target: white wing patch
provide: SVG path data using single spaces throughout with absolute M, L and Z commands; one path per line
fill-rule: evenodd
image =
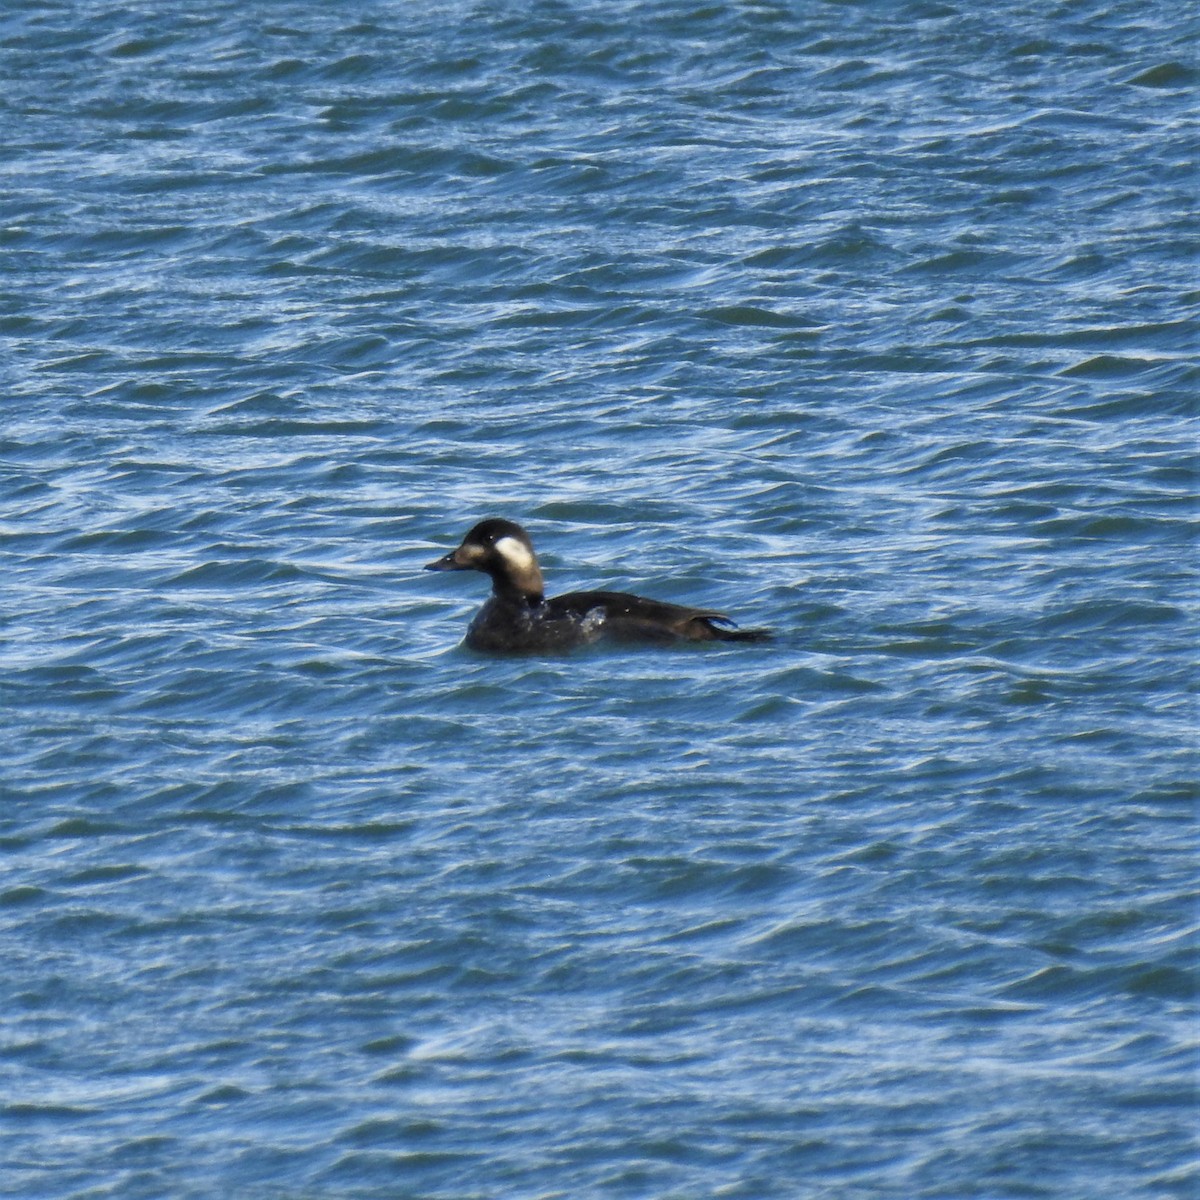
M 494 548 L 512 567 L 519 571 L 527 571 L 535 565 L 535 559 L 533 553 L 515 537 L 506 536 L 496 540 Z

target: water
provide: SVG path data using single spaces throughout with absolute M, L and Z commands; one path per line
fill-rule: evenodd
M 1196 607 L 1194 28 L 1172 3 L 625 3 L 65 5 L 29 0 L 0 15 L 0 249 L 3 806 L 0 811 L 0 1189 L 11 1197 L 1074 1197 L 1195 1197 Z M 553 590 L 611 586 L 720 608 L 780 633 L 774 644 L 494 660 L 457 645 L 485 581 L 418 570 L 487 514 L 529 526 Z

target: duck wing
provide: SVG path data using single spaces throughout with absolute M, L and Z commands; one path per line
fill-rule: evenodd
M 552 615 L 582 618 L 596 609 L 604 609 L 603 633 L 620 640 L 639 641 L 706 640 L 761 641 L 771 637 L 767 630 L 738 630 L 727 615 L 715 610 L 679 605 L 621 592 L 586 591 L 570 593 L 547 600 L 546 605 Z

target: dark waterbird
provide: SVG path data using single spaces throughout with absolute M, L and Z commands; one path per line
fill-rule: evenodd
M 574 592 L 547 599 L 540 568 L 528 533 L 514 522 L 493 517 L 474 526 L 456 549 L 425 566 L 428 571 L 478 570 L 492 578 L 492 594 L 468 627 L 465 643 L 473 649 L 497 652 L 520 652 L 569 649 L 605 638 L 629 642 L 719 641 L 754 642 L 769 640 L 771 633 L 765 629 L 738 629 L 727 615 L 714 610 L 673 604 L 622 592 L 602 591 Z

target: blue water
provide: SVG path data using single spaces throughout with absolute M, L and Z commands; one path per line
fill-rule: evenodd
M 1197 564 L 1195 14 L 1168 0 L 970 3 L 611 2 L 165 4 L 20 0 L 0 12 L 0 553 L 0 788 L 0 1190 L 6 1197 L 807 1198 L 1182 1198 L 1196 1195 Z M 458 645 L 487 581 L 419 570 L 490 514 L 522 521 L 535 537 L 552 592 L 609 586 L 717 608 L 779 631 L 775 643 L 493 659 Z

